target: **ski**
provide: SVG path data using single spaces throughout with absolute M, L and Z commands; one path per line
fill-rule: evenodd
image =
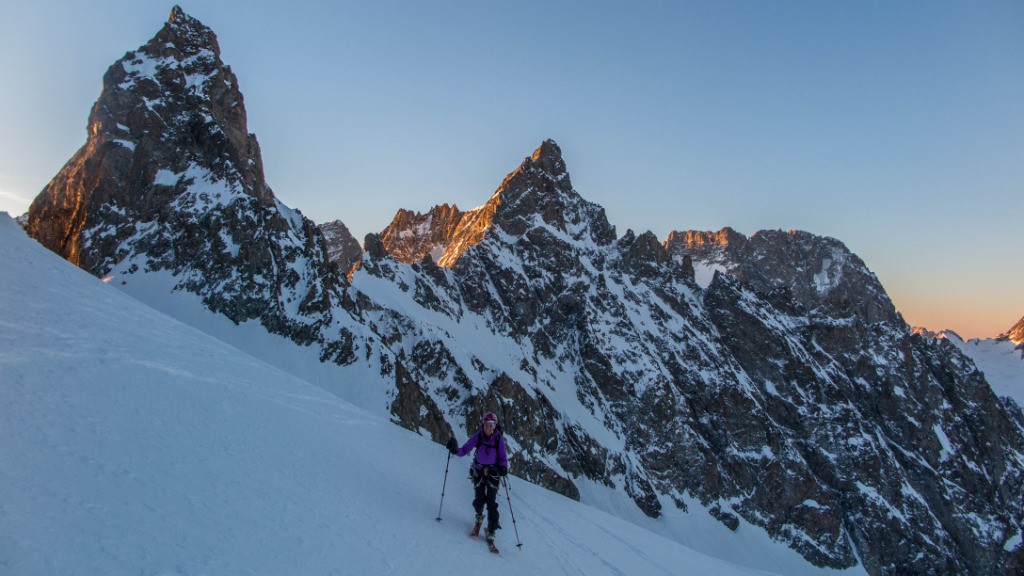
M 475 524 L 474 524 L 473 528 L 469 535 L 473 538 L 477 538 L 479 535 L 481 527 L 481 523 L 477 523 Z
M 487 541 L 487 544 L 490 551 L 491 552 L 495 554 L 499 554 L 499 550 L 498 549 L 495 545 L 493 541 Z

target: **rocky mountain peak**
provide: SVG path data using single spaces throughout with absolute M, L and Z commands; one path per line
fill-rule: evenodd
M 743 258 L 742 254 L 748 242 L 747 237 L 726 226 L 717 232 L 691 230 L 670 232 L 664 244 L 672 259 L 679 264 L 683 264 L 692 269 L 695 265 L 701 272 L 698 282 L 705 287 L 709 285 L 716 272 L 735 272 Z
M 480 207 L 464 212 L 446 204 L 435 206 L 427 215 L 401 209 L 392 222 L 380 235 L 384 245 L 394 259 L 410 263 L 420 262 L 428 253 L 441 267 L 452 267 L 465 252 L 482 241 L 494 227 L 498 227 L 510 238 L 520 238 L 539 227 L 561 236 L 569 236 L 577 241 L 605 245 L 615 240 L 615 228 L 608 223 L 603 208 L 586 201 L 573 189 L 560 147 L 549 138 L 507 176 L 488 201 Z
M 669 278 L 676 274 L 691 281 L 695 278 L 691 260 L 688 255 L 680 259 L 673 259 L 663 243 L 659 241 L 653 232 L 647 231 L 636 237 L 632 230 L 628 230 L 616 243 L 621 257 L 621 262 L 625 270 L 636 276 L 640 276 L 650 279 L 657 277 Z
M 215 33 L 177 6 L 154 37 L 110 66 L 103 78 L 102 92 L 90 112 L 87 141 L 31 204 L 26 230 L 43 244 L 95 275 L 116 275 L 127 286 L 138 271 L 169 270 L 175 289 L 199 294 L 207 306 L 237 322 L 259 319 L 268 329 L 307 342 L 313 339 L 340 279 L 328 267 L 323 236 L 312 222 L 279 202 L 265 181 L 257 137 L 248 133 L 244 101 L 234 74 L 221 60 Z
M 746 237 L 729 227 L 726 227 L 717 232 L 688 230 L 684 231 L 671 231 L 664 244 L 666 248 L 672 247 L 677 251 L 693 251 L 703 248 L 733 246 L 741 244 L 746 241 Z
M 760 294 L 770 294 L 781 289 L 790 292 L 789 296 L 807 312 L 814 312 L 838 318 L 858 317 L 870 324 L 882 321 L 901 323 L 901 319 L 877 278 L 856 255 L 838 240 L 801 231 L 764 230 L 747 237 L 728 227 L 716 233 L 697 231 L 672 232 L 664 245 L 677 261 L 688 255 L 696 266 L 731 274 Z
M 233 73 L 221 60 L 215 33 L 176 6 L 170 18 L 150 41 L 111 65 L 104 76 L 102 90 L 89 116 L 87 141 L 32 203 L 27 230 L 46 246 L 87 269 L 99 273 L 113 265 L 107 249 L 91 249 L 80 242 L 84 230 L 106 220 L 137 216 L 146 221 L 187 190 L 193 191 L 183 202 L 195 209 L 227 204 L 237 195 L 253 197 L 266 207 L 277 202 L 264 180 L 261 155 L 255 136 L 248 133 L 244 101 Z M 122 239 L 111 236 L 101 240 L 117 243 Z
M 947 329 L 936 332 L 928 329 L 927 327 L 917 326 L 911 326 L 910 332 L 923 338 L 928 340 L 943 339 L 950 339 L 952 338 L 960 342 L 964 342 L 964 339 L 955 331 Z
M 553 139 L 546 139 L 533 154 L 523 160 L 520 166 L 507 175 L 494 195 L 483 205 L 465 214 L 458 224 L 438 261 L 440 265 L 451 268 L 463 253 L 479 243 L 495 225 L 514 237 L 523 236 L 537 220 L 536 215 L 560 231 L 565 231 L 565 201 L 575 195 L 560 149 Z
M 328 261 L 336 263 L 343 274 L 348 274 L 361 260 L 363 252 L 362 248 L 341 219 L 319 225 L 319 228 L 325 239 Z
M 1006 335 L 1008 339 L 1016 344 L 1024 344 L 1024 317 L 1022 317 L 1011 329 L 1007 331 Z
M 547 139 L 529 157 L 525 158 L 518 168 L 507 176 L 494 195 L 501 195 L 506 203 L 516 203 L 520 196 L 531 191 L 555 198 L 561 194 L 569 195 L 573 193 L 571 182 L 560 148 L 553 140 Z
M 197 24 L 198 20 L 188 15 L 180 5 L 173 5 L 168 22 L 169 23 L 177 25 L 188 25 Z
M 647 231 L 636 237 L 632 230 L 628 230 L 619 240 L 619 244 L 625 248 L 623 257 L 628 260 L 646 263 L 656 266 L 666 265 L 670 260 L 668 251 L 652 232 Z
M 454 205 L 441 204 L 434 207 L 426 214 L 403 209 L 399 210 L 390 224 L 379 234 L 387 251 L 397 260 L 411 264 L 421 262 L 425 256 L 430 255 L 435 262 L 439 261 L 452 241 L 465 214 Z
M 560 180 L 569 176 L 562 155 L 561 149 L 553 140 L 547 139 L 534 151 L 531 157 L 533 164 L 537 167 L 544 173 L 550 175 L 553 179 Z
M 179 6 L 175 5 L 172 9 L 169 19 L 162 30 L 158 33 L 154 39 L 167 43 L 186 54 L 192 55 L 204 50 L 210 50 L 219 57 L 220 51 L 216 36 L 211 29 L 204 25 L 197 19 L 189 15 Z
M 575 241 L 600 245 L 610 244 L 616 237 L 614 229 L 608 222 L 603 209 L 599 206 L 586 201 L 573 189 L 567 168 L 558 145 L 551 139 L 544 141 L 518 168 L 507 176 L 488 204 L 493 204 L 494 223 L 512 237 L 519 237 L 538 227 L 546 228 L 555 235 L 566 235 Z

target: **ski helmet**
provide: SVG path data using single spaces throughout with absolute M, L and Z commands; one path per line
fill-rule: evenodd
M 489 412 L 484 415 L 482 423 L 485 425 L 488 423 L 492 423 L 497 427 L 498 421 L 498 417 L 493 413 Z

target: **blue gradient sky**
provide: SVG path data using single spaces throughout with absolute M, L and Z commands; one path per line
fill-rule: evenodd
M 966 337 L 989 337 L 1006 330 L 1024 315 L 1024 263 L 1020 235 L 1024 203 L 1024 1 L 809 2 L 545 2 L 393 1 L 370 2 L 181 2 L 182 8 L 214 29 L 245 95 L 250 127 L 262 144 L 267 179 L 281 200 L 318 222 L 341 218 L 358 238 L 385 227 L 399 208 L 424 211 L 443 201 L 467 209 L 484 203 L 505 176 L 546 137 L 560 143 L 577 192 L 603 206 L 619 232 L 652 230 L 663 240 L 671 230 L 733 228 L 748 235 L 762 229 L 800 229 L 843 240 L 878 276 L 910 324 L 953 329 Z M 85 122 L 107 66 L 154 35 L 168 16 L 172 2 L 0 0 L 0 209 L 18 215 L 85 140 Z

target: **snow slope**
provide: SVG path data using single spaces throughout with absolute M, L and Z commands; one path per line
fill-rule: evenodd
M 451 462 L 442 523 L 435 523 L 447 454 L 439 446 L 168 317 L 79 270 L 27 238 L 12 219 L 0 213 L 0 526 L 0 574 L 418 574 L 476 573 L 481 570 L 535 574 L 766 574 L 710 557 L 607 514 L 512 478 L 512 500 L 524 548 L 517 551 L 511 518 L 503 515 L 499 558 L 488 554 L 483 544 L 467 538 L 471 488 L 465 480 L 466 459 Z M 806 563 L 790 567 L 806 573 Z
M 972 359 L 985 376 L 992 389 L 998 396 L 1012 398 L 1019 406 L 1024 407 L 1024 351 L 1011 341 L 1006 339 L 972 339 L 965 341 L 954 333 L 947 331 L 939 334 L 956 346 L 966 355 Z

